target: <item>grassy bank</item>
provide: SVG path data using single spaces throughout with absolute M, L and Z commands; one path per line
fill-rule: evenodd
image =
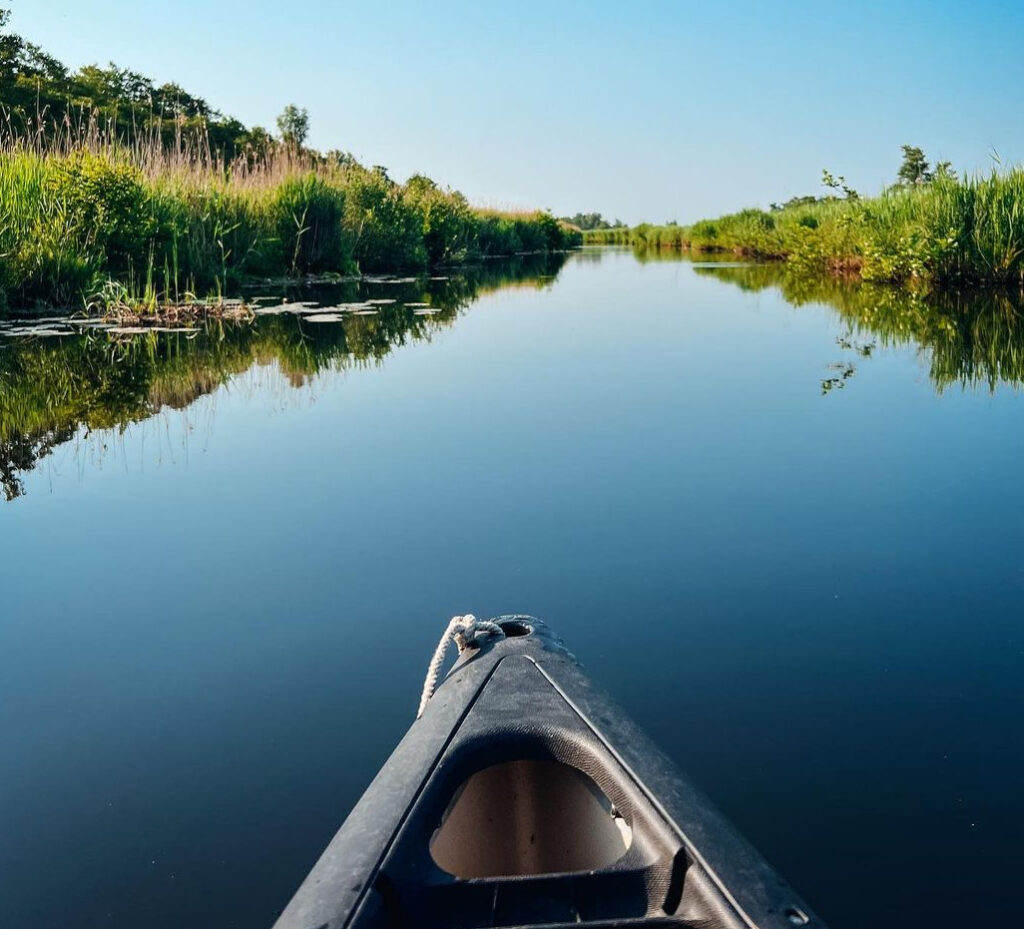
M 137 295 L 176 301 L 190 294 L 223 292 L 248 279 L 313 274 L 414 269 L 488 256 L 563 249 L 578 243 L 579 233 L 545 213 L 507 213 L 473 208 L 460 193 L 443 190 L 422 175 L 398 185 L 381 169 L 368 169 L 352 161 L 331 162 L 311 154 L 281 149 L 254 163 L 242 159 L 227 167 L 206 156 L 160 147 L 81 146 L 62 151 L 38 151 L 16 145 L 0 153 L 0 301 L 11 303 L 79 304 L 108 278 L 122 281 Z
M 968 180 L 945 175 L 925 184 L 891 188 L 879 197 L 858 199 L 829 198 L 795 204 L 768 211 L 752 209 L 684 226 L 643 224 L 627 229 L 598 230 L 585 233 L 586 243 L 682 248 L 708 252 L 727 252 L 755 258 L 787 261 L 803 269 L 842 271 L 873 281 L 901 281 L 923 279 L 940 283 L 1024 283 L 1024 169 L 1014 169 Z
M 221 294 L 248 280 L 310 275 L 411 270 L 499 255 L 563 250 L 582 241 L 578 229 L 541 211 L 518 213 L 476 209 L 458 191 L 443 189 L 422 174 L 396 184 L 382 167 L 366 168 L 347 152 L 308 149 L 309 116 L 305 109 L 289 104 L 278 118 L 276 137 L 260 126 L 246 126 L 175 83 L 157 83 L 144 75 L 112 64 L 72 69 L 21 36 L 6 31 L 10 12 L 0 11 L 0 304 L 81 304 L 112 280 L 144 307 Z

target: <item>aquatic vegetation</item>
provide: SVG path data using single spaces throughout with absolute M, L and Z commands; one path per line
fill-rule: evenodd
M 961 180 L 947 172 L 936 173 L 930 183 L 896 186 L 873 198 L 806 198 L 770 211 L 751 209 L 685 226 L 640 225 L 627 230 L 597 230 L 585 233 L 586 243 L 681 248 L 701 252 L 726 252 L 761 259 L 782 260 L 805 270 L 852 273 L 866 280 L 896 282 L 920 279 L 946 284 L 1001 283 L 1024 284 L 1024 169 L 1018 168 Z

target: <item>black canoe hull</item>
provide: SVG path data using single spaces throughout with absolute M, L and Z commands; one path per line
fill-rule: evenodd
M 338 832 L 275 925 L 275 929 L 474 929 L 478 927 L 681 926 L 703 929 L 789 929 L 824 925 L 711 804 L 614 703 L 588 680 L 564 645 L 533 617 L 498 618 L 510 636 L 490 641 L 461 657 Z

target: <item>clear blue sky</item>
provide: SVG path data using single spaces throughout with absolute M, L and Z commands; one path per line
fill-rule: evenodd
M 487 205 L 548 207 L 559 214 L 593 209 L 631 221 L 679 221 L 817 191 L 823 166 L 869 193 L 894 178 L 902 142 L 921 145 L 931 157 L 950 159 L 959 169 L 988 169 L 993 149 L 1006 161 L 1024 160 L 1024 128 L 1020 108 L 1024 90 L 1024 3 L 992 0 L 839 4 L 751 0 L 713 5 L 655 0 L 639 3 L 446 0 L 351 3 L 334 0 L 177 0 L 172 4 L 133 0 L 10 0 L 14 28 L 72 66 L 111 60 L 162 81 L 174 80 L 246 123 L 273 126 L 275 115 L 290 101 L 309 107 L 313 146 L 349 150 L 368 163 L 387 165 L 397 179 L 419 170 Z

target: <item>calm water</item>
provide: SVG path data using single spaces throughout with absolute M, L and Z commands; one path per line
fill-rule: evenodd
M 123 927 L 202 929 L 269 926 L 412 719 L 427 658 L 452 613 L 531 612 L 548 619 L 601 681 L 835 928 L 1010 925 L 1024 856 L 1024 632 L 1023 341 L 1018 307 L 998 296 L 952 297 L 938 308 L 919 298 L 777 279 L 777 271 L 652 261 L 614 250 L 462 280 L 379 283 L 319 302 L 397 299 L 374 314 L 314 325 L 282 312 L 250 326 L 131 339 L 103 334 L 0 339 L 3 487 L 12 502 L 0 504 L 0 925 L 8 929 Z

